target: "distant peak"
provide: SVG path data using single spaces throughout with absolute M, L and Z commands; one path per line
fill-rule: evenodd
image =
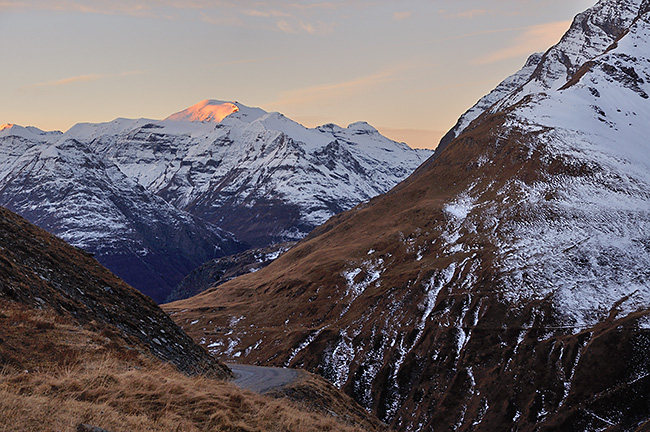
M 4 131 L 4 130 L 13 128 L 15 125 L 16 124 L 7 123 L 5 124 L 0 126 L 0 131 Z
M 360 132 L 369 133 L 374 133 L 378 132 L 377 129 L 372 126 L 366 122 L 364 121 L 359 121 L 348 125 L 347 129 L 351 130 L 355 130 Z
M 226 117 L 239 111 L 239 107 L 234 103 L 208 99 L 200 102 L 184 110 L 170 116 L 165 120 L 177 120 L 199 122 L 220 122 Z

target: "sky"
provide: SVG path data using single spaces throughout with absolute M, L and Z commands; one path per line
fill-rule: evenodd
M 506 77 L 520 69 L 530 53 L 544 51 L 559 40 L 575 15 L 593 5 L 596 0 L 238 0 L 0 0 L 0 79 L 3 89 L 0 99 L 0 122 L 64 131 L 79 122 L 106 122 L 118 117 L 162 119 L 207 98 L 234 102 L 279 112 L 309 127 L 332 122 L 344 126 L 357 121 L 367 121 L 389 137 L 419 148 L 435 148 L 441 136 L 455 124 L 459 116 Z

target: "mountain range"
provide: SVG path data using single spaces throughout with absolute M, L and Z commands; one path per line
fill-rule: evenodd
M 0 129 L 0 203 L 67 241 L 96 255 L 97 259 L 126 281 L 160 303 L 184 276 L 208 260 L 242 252 L 252 245 L 265 246 L 280 241 L 299 239 L 331 216 L 390 189 L 414 170 L 432 152 L 413 149 L 384 137 L 366 123 L 356 123 L 344 128 L 330 124 L 311 130 L 281 115 L 234 103 L 207 100 L 160 121 L 144 119 L 120 119 L 100 124 L 77 124 L 65 133 L 45 132 L 35 128 L 7 124 Z
M 267 267 L 235 279 L 192 298 L 163 306 L 191 336 L 222 358 L 254 363 L 301 367 L 321 374 L 397 430 L 498 430 L 539 431 L 646 430 L 650 421 L 650 308 L 650 168 L 648 132 L 650 80 L 650 0 L 603 0 L 577 16 L 561 41 L 544 53 L 531 56 L 522 70 L 507 79 L 464 114 L 430 159 L 390 192 L 332 218 Z

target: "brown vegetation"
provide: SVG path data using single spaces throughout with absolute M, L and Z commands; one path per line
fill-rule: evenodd
M 310 411 L 333 417 L 350 426 L 355 425 L 360 427 L 365 431 L 389 431 L 388 427 L 361 407 L 358 403 L 338 389 L 321 376 L 303 372 L 295 382 L 281 388 L 265 393 L 266 395 L 281 398 L 287 398 L 302 407 L 306 408 Z
M 0 431 L 72 431 L 81 423 L 94 425 L 113 432 L 126 431 L 347 431 L 361 430 L 344 424 L 333 416 L 298 408 L 286 399 L 274 399 L 242 390 L 230 383 L 200 375 L 189 377 L 181 373 L 173 366 L 112 338 L 110 334 L 100 334 L 70 323 L 51 312 L 34 310 L 12 302 L 1 301 L 0 306 Z

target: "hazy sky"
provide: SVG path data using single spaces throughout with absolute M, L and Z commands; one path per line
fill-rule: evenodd
M 530 53 L 545 50 L 559 39 L 575 14 L 593 5 L 596 0 L 339 0 L 323 1 L 241 0 L 0 0 L 1 84 L 0 123 L 15 123 L 65 131 L 76 122 L 104 122 L 119 117 L 161 119 L 207 98 L 234 101 L 281 113 L 310 127 L 331 122 L 344 125 L 364 119 L 390 137 L 417 147 L 435 147 L 440 136 L 455 124 L 457 117 L 506 77 L 520 68 Z

